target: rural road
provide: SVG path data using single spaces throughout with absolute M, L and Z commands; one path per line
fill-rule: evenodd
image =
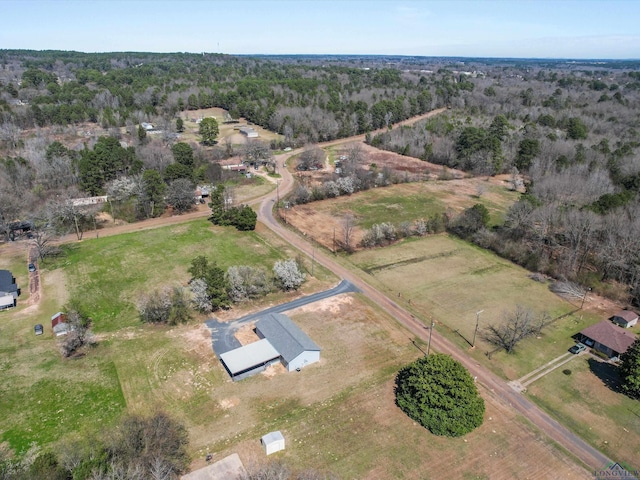
M 592 471 L 601 469 L 612 462 L 609 458 L 563 426 L 523 395 L 514 391 L 505 381 L 476 362 L 449 341 L 434 330 L 432 335 L 431 344 L 435 350 L 450 355 L 464 365 L 494 401 L 501 403 L 516 411 L 527 419 L 550 439 L 560 445 Z M 301 237 L 284 227 L 274 218 L 273 211 L 276 192 L 272 192 L 262 199 L 258 211 L 258 219 L 275 233 L 308 256 L 314 256 L 315 260 L 341 278 L 347 280 L 361 290 L 363 294 L 373 301 L 419 338 L 428 340 L 428 329 L 403 308 L 350 271 L 319 251 L 312 252 L 314 247 Z M 292 155 L 299 153 L 298 150 L 277 157 L 278 167 L 282 177 L 279 186 L 279 197 L 283 197 L 293 188 L 294 182 L 292 174 L 282 165 Z M 362 140 L 364 136 L 323 143 L 320 147 Z M 430 112 L 435 115 L 443 110 Z
M 560 424 L 523 395 L 514 391 L 505 381 L 468 357 L 458 348 L 434 330 L 430 344 L 439 352 L 449 354 L 465 366 L 485 390 L 484 394 L 494 401 L 510 407 L 527 419 L 550 439 L 560 445 L 592 471 L 606 466 L 611 460 Z M 341 278 L 349 282 L 419 338 L 428 339 L 428 329 L 403 308 L 350 271 L 316 249 L 304 239 L 281 225 L 275 219 L 272 211 L 276 195 L 285 196 L 294 186 L 293 176 L 284 166 L 286 160 L 292 156 L 301 153 L 302 148 L 277 156 L 278 169 L 282 176 L 278 189 L 251 201 L 251 204 L 259 204 L 258 219 L 279 236 L 310 257 L 314 256 L 316 261 Z M 129 224 L 98 231 L 100 235 L 105 236 L 181 223 L 208 216 L 211 212 L 208 208 L 184 215 L 153 219 L 133 224 Z M 319 147 L 325 147 L 364 140 L 364 134 L 352 137 L 323 143 Z M 409 119 L 394 126 L 413 123 L 417 121 L 443 112 L 446 109 L 439 109 L 420 116 Z M 16 242 L 10 246 L 5 245 L 3 249 L 23 250 L 28 244 L 21 242 Z M 70 235 L 55 243 L 63 243 L 75 241 L 75 236 Z M 92 238 L 93 232 L 86 232 L 86 238 Z

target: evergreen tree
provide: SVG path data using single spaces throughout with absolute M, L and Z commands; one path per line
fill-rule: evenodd
M 443 354 L 433 354 L 421 358 L 401 369 L 396 378 L 396 403 L 408 416 L 436 435 L 453 436 L 460 436 L 470 432 L 482 424 L 485 408 L 484 401 L 480 396 L 473 379 L 467 370 L 450 356 Z
M 638 338 L 620 358 L 621 362 L 619 366 L 619 370 L 622 381 L 622 388 L 625 393 L 632 397 L 640 399 L 640 338 Z
M 219 129 L 218 124 L 215 118 L 209 117 L 203 119 L 200 123 L 199 129 L 199 133 L 202 137 L 202 144 L 209 146 L 215 145 L 217 137 L 219 133 Z

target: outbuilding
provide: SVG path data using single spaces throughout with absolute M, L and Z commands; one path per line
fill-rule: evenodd
M 60 336 L 68 334 L 70 330 L 70 326 L 67 322 L 67 315 L 62 312 L 58 312 L 51 317 L 52 332 L 57 336 Z
M 622 310 L 614 314 L 610 319 L 611 321 L 619 325 L 624 328 L 629 328 L 636 325 L 638 321 L 638 314 L 630 310 Z
M 1 294 L 0 292 L 0 310 L 11 308 L 16 306 L 16 301 L 12 294 Z
M 280 361 L 280 354 L 267 339 L 263 339 L 218 355 L 228 373 L 234 381 L 239 380 L 263 371 L 272 363 L 276 363 Z
M 268 433 L 261 438 L 261 443 L 265 451 L 266 455 L 269 455 L 285 449 L 285 439 L 280 431 L 276 431 Z
M 304 367 L 320 360 L 320 347 L 312 340 L 290 319 L 285 315 L 276 313 L 272 313 L 260 319 L 256 324 L 256 332 L 260 338 L 267 339 L 279 353 L 282 359 L 282 363 L 286 367 L 288 371 L 299 370 Z
M 257 132 L 251 127 L 245 126 L 239 127 L 239 131 L 248 138 L 258 138 L 259 136 L 258 132 Z

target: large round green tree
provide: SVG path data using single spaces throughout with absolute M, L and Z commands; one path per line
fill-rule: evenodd
M 450 356 L 442 354 L 433 354 L 419 359 L 400 370 L 396 379 L 396 403 L 408 416 L 436 435 L 449 436 L 461 436 L 472 431 L 483 423 L 485 407 L 483 399 L 479 395 L 475 382 L 467 370 Z

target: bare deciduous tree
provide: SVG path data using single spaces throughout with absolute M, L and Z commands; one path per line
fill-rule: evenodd
M 356 225 L 356 220 L 352 213 L 346 213 L 343 217 L 341 223 L 343 238 L 344 246 L 346 251 L 352 251 L 352 246 L 353 235 Z
M 536 316 L 532 311 L 518 304 L 513 312 L 504 312 L 502 318 L 502 322 L 498 324 L 492 324 L 487 327 L 483 333 L 483 337 L 491 343 L 505 349 L 507 353 L 511 353 L 517 344 L 523 339 L 540 333 L 548 319 L 546 314 Z
M 49 257 L 57 255 L 60 251 L 59 247 L 53 244 L 54 238 L 48 230 L 44 229 L 35 229 L 33 232 L 33 244 L 35 248 L 36 254 L 39 260 L 42 261 Z

